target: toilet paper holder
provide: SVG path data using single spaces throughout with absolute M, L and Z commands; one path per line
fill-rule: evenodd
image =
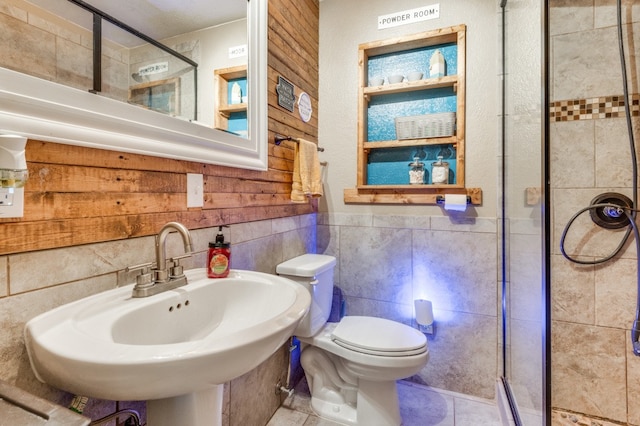
M 445 200 L 445 196 L 443 195 L 437 195 L 436 198 L 436 204 L 444 206 Z M 467 205 L 468 205 L 472 204 L 472 200 L 470 196 L 468 194 L 466 197 Z

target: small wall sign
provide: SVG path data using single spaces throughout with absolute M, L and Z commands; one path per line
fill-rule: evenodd
M 137 73 L 141 76 L 145 76 L 166 72 L 168 72 L 169 68 L 168 62 L 162 62 L 160 63 L 150 64 L 139 68 Z
M 278 105 L 286 109 L 291 112 L 293 112 L 296 99 L 294 93 L 294 85 L 290 82 L 283 78 L 284 77 L 278 76 L 278 83 L 276 87 L 276 91 L 278 95 Z
M 309 122 L 312 116 L 313 111 L 312 108 L 310 96 L 306 92 L 302 92 L 299 96 L 298 101 L 298 106 L 299 114 L 303 122 Z
M 228 56 L 230 59 L 247 56 L 247 45 L 246 44 L 242 45 L 229 47 Z
M 408 10 L 396 12 L 391 14 L 383 15 L 378 17 L 378 29 L 382 29 L 419 22 L 432 19 L 438 19 L 440 11 L 439 8 L 439 4 L 430 5 Z

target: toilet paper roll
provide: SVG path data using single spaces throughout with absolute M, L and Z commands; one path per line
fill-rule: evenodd
M 467 205 L 467 194 L 445 194 L 445 198 L 444 209 L 451 211 L 466 211 Z

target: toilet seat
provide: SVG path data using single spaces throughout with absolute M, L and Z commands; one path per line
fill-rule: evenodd
M 426 338 L 421 332 L 406 325 L 378 317 L 346 316 L 337 325 L 331 334 L 331 340 L 338 345 L 350 350 L 371 355 L 391 357 L 401 357 L 421 354 L 427 351 Z

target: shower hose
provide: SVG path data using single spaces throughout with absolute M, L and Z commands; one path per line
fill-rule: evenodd
M 602 264 L 612 259 L 621 252 L 629 237 L 633 233 L 636 246 L 636 310 L 631 332 L 631 339 L 633 347 L 633 352 L 636 356 L 640 356 L 640 303 L 640 237 L 637 225 L 635 221 L 637 215 L 638 169 L 635 143 L 631 116 L 626 64 L 625 59 L 623 37 L 621 0 L 617 0 L 617 22 L 618 42 L 623 86 L 625 114 L 631 155 L 632 177 L 632 204 L 630 208 L 622 207 L 618 204 L 602 203 L 593 204 L 577 211 L 567 223 L 561 235 L 560 248 L 563 256 L 570 261 L 577 264 L 588 265 Z M 570 256 L 565 250 L 565 238 L 572 224 L 579 216 L 588 211 L 596 209 L 611 209 L 628 218 L 629 225 L 618 246 L 607 256 L 593 260 L 581 260 Z

